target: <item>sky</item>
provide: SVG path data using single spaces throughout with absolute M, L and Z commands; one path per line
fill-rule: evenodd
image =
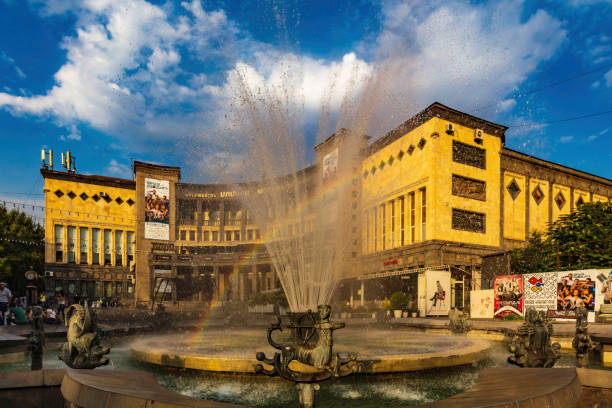
M 131 178 L 131 162 L 137 160 L 181 166 L 183 182 L 212 182 L 218 173 L 233 174 L 232 165 L 241 164 L 249 138 L 267 129 L 283 129 L 304 144 L 304 164 L 313 159 L 312 147 L 340 127 L 350 127 L 378 138 L 435 101 L 508 127 L 505 146 L 612 180 L 612 1 L 577 0 L 507 1 L 369 1 L 196 0 L 174 1 L 134 0 L 0 0 L 0 199 L 24 202 L 41 202 L 43 181 L 40 172 L 40 149 L 54 150 L 55 168 L 59 168 L 59 152 L 70 150 L 77 159 L 77 172 Z

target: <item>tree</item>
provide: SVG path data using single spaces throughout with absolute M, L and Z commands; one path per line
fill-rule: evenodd
M 512 250 L 511 255 L 512 270 L 516 273 L 541 272 L 556 270 L 565 270 L 599 268 L 606 268 L 612 266 L 612 203 L 606 202 L 586 203 L 569 214 L 561 216 L 558 220 L 550 225 L 546 234 L 535 232 L 530 236 L 525 247 Z
M 0 206 L 0 281 L 6 281 L 12 291 L 18 290 L 23 291 L 26 285 L 25 272 L 31 268 L 40 273 L 44 268 L 44 229 L 25 213 L 15 210 L 7 211 L 5 207 Z M 39 279 L 37 283 L 41 286 L 43 280 Z

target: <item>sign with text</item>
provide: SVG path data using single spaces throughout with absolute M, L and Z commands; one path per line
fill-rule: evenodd
M 446 270 L 439 271 L 431 270 L 425 271 L 427 292 L 426 290 L 427 300 L 427 315 L 448 315 L 450 307 L 450 271 Z
M 503 317 L 508 314 L 516 314 L 522 316 L 523 314 L 523 279 L 522 275 L 505 275 L 503 276 L 497 276 L 494 281 L 494 317 Z
M 145 239 L 169 240 L 170 197 L 169 190 L 169 181 L 146 178 L 144 179 L 145 187 Z
M 489 289 L 487 290 L 472 290 L 470 293 L 470 318 L 494 318 L 494 289 Z
M 548 272 L 546 273 L 533 273 L 523 274 L 524 294 L 524 310 L 531 306 L 540 311 L 548 312 L 548 310 L 555 310 L 557 306 L 557 272 Z

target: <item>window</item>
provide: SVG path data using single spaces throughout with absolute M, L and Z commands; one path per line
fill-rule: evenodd
M 382 250 L 386 250 L 386 226 L 385 224 L 386 220 L 386 216 L 385 203 L 380 206 L 381 211 L 380 218 L 381 216 L 382 238 Z
M 395 246 L 395 201 L 392 199 L 389 203 L 391 211 L 391 216 L 390 235 L 390 248 L 394 248 Z
M 113 295 L 113 282 L 107 281 L 102 283 L 104 284 L 104 297 L 112 297 Z
M 373 248 L 373 252 L 377 252 L 378 248 L 377 246 L 378 242 L 378 228 L 377 211 L 377 207 L 373 207 L 372 219 L 374 228 L 374 232 L 373 236 L 374 236 Z
M 132 262 L 134 253 L 133 254 L 134 238 L 134 232 L 132 231 L 127 231 L 126 235 L 127 247 L 126 249 L 127 257 L 128 262 Z
M 96 228 L 92 229 L 92 264 L 96 265 L 100 264 L 100 229 Z
M 116 281 L 116 297 L 122 297 L 123 295 L 123 282 L 118 281 L 117 283 Z
M 204 231 L 203 234 L 203 240 L 205 241 L 209 241 L 210 239 L 210 232 L 208 231 Z
M 227 241 L 231 241 L 231 235 L 232 237 L 231 231 L 226 231 L 225 234 L 225 240 Z
M 88 249 L 89 235 L 88 237 L 89 232 L 88 228 L 84 228 L 82 227 L 79 232 L 80 244 L 80 263 L 83 264 L 87 264 L 88 262 Z
M 217 231 L 213 231 L 212 234 L 212 241 L 216 242 L 219 241 L 219 232 Z
M 239 241 L 240 239 L 240 231 L 234 231 L 234 239 L 235 241 Z
M 426 239 L 426 188 L 422 188 L 421 191 L 421 241 L 425 241 Z
M 261 239 L 261 233 L 259 229 L 255 230 L 256 234 L 256 238 L 257 240 Z
M 55 225 L 55 260 L 57 262 L 63 262 L 63 226 L 61 225 Z
M 180 233 L 180 240 L 182 241 L 186 241 L 187 233 L 187 231 L 185 230 L 181 230 Z
M 400 214 L 400 246 L 404 246 L 405 244 L 405 201 L 403 196 L 399 198 Z
M 112 263 L 111 255 L 112 235 L 112 231 L 108 229 L 104 229 L 104 265 L 111 265 Z
M 416 224 L 415 217 L 416 219 L 415 206 L 415 193 L 411 191 L 410 196 L 410 228 L 411 238 L 410 243 L 414 243 L 416 240 L 416 233 L 415 235 L 416 228 Z
M 76 227 L 72 226 L 68 226 L 67 228 L 68 250 L 68 263 L 75 263 L 76 261 Z
M 131 281 L 128 281 L 126 287 L 126 296 L 130 298 L 132 298 L 134 294 L 134 286 Z
M 115 265 L 119 266 L 123 266 L 123 256 L 122 258 L 123 250 L 123 231 L 119 230 L 115 231 Z
M 364 248 L 363 253 L 367 254 L 369 251 L 370 234 L 369 233 L 369 212 L 366 210 L 364 213 L 364 222 L 363 231 L 365 231 Z
M 253 240 L 253 230 L 248 230 L 247 233 L 247 238 L 249 241 Z
M 94 284 L 94 296 L 96 297 L 100 297 L 101 295 L 101 282 L 99 281 L 95 281 Z
M 190 230 L 189 233 L 189 239 L 190 241 L 194 241 L 196 240 L 195 235 L 196 237 L 196 231 L 192 230 Z

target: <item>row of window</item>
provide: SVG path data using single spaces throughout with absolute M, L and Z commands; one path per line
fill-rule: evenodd
M 365 180 L 370 174 L 373 175 L 379 170 L 382 171 L 386 165 L 392 166 L 396 158 L 391 154 L 387 160 L 381 160 L 378 166 L 373 165 L 371 169 L 364 170 L 363 177 Z M 401 161 L 405 154 L 412 155 L 415 149 L 415 146 L 411 144 L 406 150 L 405 153 L 401 148 L 397 154 L 397 160 Z M 426 140 L 423 138 L 421 138 L 418 143 L 418 147 L 422 150 L 426 144 Z
M 55 279 L 55 292 L 57 296 L 62 290 L 66 296 L 70 298 L 75 295 L 85 298 L 95 299 L 103 296 L 109 298 L 133 297 L 134 293 L 134 286 L 130 280 L 125 281 L 105 281 L 83 280 L 67 280 Z
M 417 208 L 417 190 L 396 198 L 365 211 L 363 231 L 365 232 L 364 253 L 372 253 L 410 244 L 417 242 L 417 211 L 420 211 L 421 228 L 420 233 L 420 241 L 426 241 L 427 203 L 426 188 L 424 187 L 418 190 L 420 198 L 420 208 Z
M 220 242 L 220 237 L 221 235 L 219 231 L 202 231 L 202 242 Z M 179 239 L 182 241 L 190 241 L 195 242 L 197 234 L 195 230 L 180 230 L 179 235 Z M 241 241 L 241 230 L 233 230 L 231 231 L 224 231 L 224 241 Z M 259 229 L 248 229 L 246 232 L 246 241 L 261 240 L 261 233 Z
M 55 224 L 54 229 L 55 255 L 55 262 L 62 263 L 75 263 L 95 265 L 106 265 L 127 266 L 127 262 L 132 261 L 134 252 L 134 232 L 121 230 L 70 226 Z
M 100 194 L 94 194 L 91 198 L 83 191 L 78 197 L 85 201 L 90 198 L 97 202 L 102 199 L 107 203 L 109 203 L 114 199 L 104 192 L 100 192 Z M 77 197 L 77 194 L 70 190 L 66 195 L 71 199 L 73 199 Z M 59 189 L 53 192 L 60 199 L 65 193 Z M 120 197 L 116 197 L 114 200 L 119 206 L 125 201 Z M 129 197 L 126 202 L 130 207 L 136 203 Z

